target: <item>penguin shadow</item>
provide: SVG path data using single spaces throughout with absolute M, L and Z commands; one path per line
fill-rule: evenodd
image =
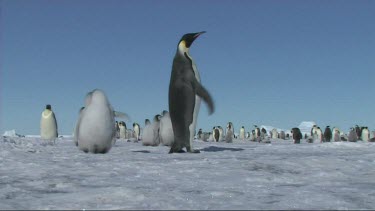
M 231 151 L 241 151 L 245 149 L 241 148 L 236 148 L 220 147 L 214 146 L 210 146 L 202 149 L 199 150 L 202 151 L 209 152 L 213 152 L 228 151 L 226 150 Z
M 136 150 L 131 152 L 142 153 L 150 153 L 150 151 L 146 150 Z

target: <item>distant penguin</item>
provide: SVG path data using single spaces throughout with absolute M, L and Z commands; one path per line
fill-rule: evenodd
M 47 104 L 45 109 L 42 113 L 41 116 L 40 125 L 40 129 L 41 139 L 48 140 L 53 140 L 57 138 L 58 136 L 58 130 L 57 123 L 54 112 L 52 110 L 51 105 Z
M 239 134 L 239 139 L 241 140 L 245 140 L 245 129 L 243 125 L 240 129 Z
M 370 131 L 369 133 L 368 127 L 364 127 L 362 130 L 361 137 L 362 141 L 369 141 L 370 137 Z
M 251 132 L 246 132 L 245 139 L 250 139 L 251 134 L 249 133 Z
M 278 137 L 278 132 L 276 128 L 275 128 L 274 129 L 273 128 L 271 132 L 272 136 L 272 139 L 277 139 Z
M 194 134 L 197 122 L 197 118 L 199 110 L 201 97 L 207 104 L 209 109 L 209 114 L 214 113 L 214 103 L 208 91 L 201 85 L 199 73 L 193 60 L 189 54 L 189 49 L 194 40 L 205 32 L 201 32 L 197 33 L 191 33 L 183 35 L 178 44 L 177 50 L 173 62 L 170 82 L 169 87 L 169 110 L 173 128 L 174 136 L 174 140 L 169 153 L 182 152 L 185 146 L 188 152 L 199 152 L 199 150 L 194 150 L 192 144 L 193 144 Z
M 266 135 L 267 134 L 267 130 L 266 129 L 262 127 L 261 132 L 262 133 Z
M 340 129 L 337 127 L 333 127 L 332 132 L 332 134 L 334 134 L 336 130 L 337 131 L 340 133 Z
M 255 130 L 252 130 L 252 133 L 250 135 L 250 141 L 251 141 L 255 142 L 256 140 L 255 134 Z
M 317 127 L 315 131 L 316 131 L 318 140 L 320 142 L 322 142 L 323 137 L 322 130 L 321 131 L 320 127 Z
M 255 125 L 255 135 L 254 133 L 256 140 L 259 136 L 260 138 L 261 133 L 260 129 Z
M 357 124 L 355 127 L 355 132 L 357 136 L 357 140 L 360 140 L 361 138 L 361 129 Z
M 223 141 L 224 137 L 224 131 L 222 127 L 221 126 L 217 126 L 217 127 L 219 130 L 219 141 Z
M 354 128 L 350 128 L 349 134 L 348 137 L 348 141 L 351 142 L 356 142 L 358 139 L 357 134 L 357 130 Z
M 210 141 L 213 141 L 213 137 L 212 132 L 207 132 L 209 133 L 205 133 L 204 140 L 202 141 L 208 141 L 206 142 Z
M 151 123 L 149 119 L 145 119 L 145 126 L 152 124 Z
M 167 111 L 163 111 L 163 115 L 160 120 L 160 128 L 159 133 L 160 139 L 160 143 L 165 146 L 171 146 L 173 142 L 174 138 L 173 130 L 169 112 Z
M 286 138 L 285 131 L 281 131 L 280 134 L 279 138 L 283 140 L 287 139 Z
M 116 138 L 115 117 L 115 113 L 106 96 L 102 90 L 96 89 L 86 94 L 86 103 L 85 107 L 81 112 L 76 126 L 74 139 L 78 144 L 79 149 L 85 152 L 98 153 L 107 153 L 111 148 Z
M 218 127 L 214 127 L 213 133 L 213 137 L 215 142 L 219 142 L 220 138 L 220 132 Z
M 151 124 L 146 121 L 147 124 L 145 126 L 143 130 L 142 137 L 142 144 L 145 146 L 158 146 L 160 143 L 159 132 L 161 115 L 157 114 L 154 118 L 152 123 Z
M 334 130 L 334 142 L 339 142 L 340 140 L 340 132 L 338 130 Z
M 119 122 L 119 137 L 120 139 L 124 139 L 128 138 L 126 136 L 126 129 L 127 131 L 126 125 L 124 121 L 120 121 L 122 122 Z
M 324 141 L 326 142 L 330 142 L 332 138 L 332 132 L 330 128 L 330 126 L 328 126 L 325 128 L 324 135 Z
M 293 139 L 295 144 L 299 144 L 301 139 L 302 139 L 302 134 L 299 128 L 292 128 L 292 132 L 291 130 L 293 137 Z
M 314 136 L 314 134 L 317 128 L 317 125 L 313 125 L 313 127 L 311 129 L 311 136 Z
M 197 139 L 199 140 L 203 140 L 203 134 L 204 136 L 202 129 L 200 128 L 197 134 Z
M 225 137 L 225 141 L 228 143 L 232 143 L 233 141 L 233 134 L 232 130 L 228 130 L 226 136 Z
M 227 127 L 226 135 L 225 137 L 225 141 L 228 143 L 232 143 L 233 141 L 234 136 L 233 133 L 232 125 L 230 124 L 228 124 Z
M 137 140 L 135 141 L 139 141 L 140 139 L 140 127 L 138 123 L 133 123 L 133 137 Z
M 228 132 L 228 130 L 231 130 L 233 137 L 231 138 L 234 138 L 234 130 L 233 123 L 232 122 L 228 122 L 227 124 L 226 131 L 226 135 Z

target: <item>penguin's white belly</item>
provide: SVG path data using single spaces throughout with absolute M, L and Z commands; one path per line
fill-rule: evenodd
M 368 141 L 369 139 L 369 131 L 367 130 L 363 130 L 361 135 L 361 139 L 364 141 Z
M 142 144 L 147 146 L 150 145 L 154 145 L 153 141 L 154 139 L 154 132 L 153 127 L 150 123 L 149 125 L 147 125 L 143 128 L 142 137 Z
M 112 146 L 115 136 L 114 119 L 115 118 L 107 113 L 114 112 L 106 109 L 101 108 L 97 109 L 93 107 L 85 108 L 84 114 L 82 117 L 79 127 L 78 135 L 78 141 L 79 149 L 83 150 L 87 150 L 93 153 L 97 149 L 101 150 L 105 149 L 109 150 Z
M 125 139 L 126 137 L 126 128 L 124 127 L 120 127 L 120 137 L 121 139 Z
M 49 116 L 41 118 L 41 138 L 44 139 L 55 139 L 57 136 L 57 127 L 55 119 L 52 115 L 49 115 Z
M 245 139 L 245 131 L 244 130 L 240 130 L 240 137 L 238 137 L 242 140 Z
M 144 129 L 143 130 L 142 137 L 142 141 L 143 145 L 150 146 L 155 146 L 159 145 L 160 141 L 159 138 L 159 123 L 157 122 L 153 122 L 152 124 L 146 125 Z
M 200 107 L 201 98 L 200 97 L 196 95 L 195 99 L 195 103 L 193 115 L 193 121 L 190 125 L 189 127 L 190 137 L 189 139 L 190 143 L 191 148 L 194 145 L 192 145 L 194 137 L 195 128 L 196 128 L 197 119 Z
M 322 132 L 319 130 L 317 130 L 317 138 L 320 142 L 322 139 Z
M 174 135 L 171 120 L 169 114 L 168 116 L 164 116 L 161 118 L 160 125 L 160 140 L 163 145 L 167 146 L 171 146 L 173 142 L 174 139 Z

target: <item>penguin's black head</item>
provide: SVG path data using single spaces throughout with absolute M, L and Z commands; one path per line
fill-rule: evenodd
M 46 105 L 46 109 L 51 110 L 51 106 L 52 105 L 48 104 Z
M 200 36 L 202 34 L 206 32 L 204 31 L 196 33 L 188 33 L 182 36 L 181 40 L 179 41 L 179 45 L 182 41 L 183 43 L 184 41 L 186 49 L 187 48 L 191 48 L 190 47 L 196 38 Z

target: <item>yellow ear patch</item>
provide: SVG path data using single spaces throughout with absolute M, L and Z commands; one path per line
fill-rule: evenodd
M 180 42 L 178 46 L 179 50 L 182 54 L 189 51 L 189 48 L 186 47 L 186 41 L 184 40 Z

